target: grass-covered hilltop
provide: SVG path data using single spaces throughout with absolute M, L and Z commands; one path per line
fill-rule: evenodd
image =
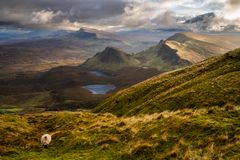
M 0 160 L 13 160 L 17 159 L 26 160 L 53 160 L 104 159 L 115 160 L 120 159 L 124 160 L 133 159 L 145 160 L 166 159 L 235 159 L 240 159 L 240 49 L 238 49 L 227 53 L 222 56 L 209 59 L 192 66 L 178 70 L 165 73 L 118 92 L 103 102 L 92 111 L 95 113 L 85 112 L 53 112 L 19 115 L 4 114 L 0 115 Z M 52 135 L 52 141 L 47 150 L 43 148 L 39 141 L 44 132 Z

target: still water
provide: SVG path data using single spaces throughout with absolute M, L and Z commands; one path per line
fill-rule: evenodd
M 107 94 L 108 92 L 113 90 L 116 89 L 116 86 L 111 84 L 102 85 L 96 84 L 98 85 L 91 85 L 83 86 L 83 88 L 87 89 L 89 91 L 93 94 Z

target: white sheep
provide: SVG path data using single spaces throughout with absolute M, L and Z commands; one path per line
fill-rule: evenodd
M 47 148 L 51 141 L 51 135 L 47 134 L 44 134 L 41 138 L 41 143 L 43 144 L 44 148 Z

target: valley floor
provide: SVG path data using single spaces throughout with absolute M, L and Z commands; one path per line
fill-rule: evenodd
M 215 107 L 200 109 L 181 109 L 177 111 L 165 111 L 148 115 L 142 115 L 127 117 L 117 117 L 108 113 L 101 114 L 101 113 L 96 114 L 87 112 L 52 112 L 39 114 L 17 115 L 0 115 L 0 160 L 27 159 L 35 160 L 86 159 L 240 159 L 240 106 L 235 106 L 228 104 L 222 107 Z M 52 142 L 47 150 L 40 145 L 40 136 L 45 133 L 52 134 Z

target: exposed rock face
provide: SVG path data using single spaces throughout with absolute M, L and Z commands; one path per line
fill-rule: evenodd
M 183 59 L 181 59 L 177 53 L 177 50 L 171 48 L 167 45 L 164 43 L 162 44 L 159 45 L 161 46 L 157 46 L 157 52 L 158 56 L 162 58 L 165 61 L 167 61 L 174 65 L 185 65 L 192 64 L 188 61 Z

